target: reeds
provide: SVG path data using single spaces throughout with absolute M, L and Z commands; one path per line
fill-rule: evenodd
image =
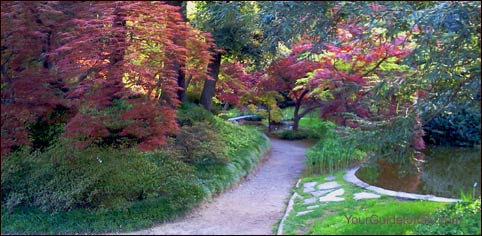
M 352 163 L 356 161 L 361 161 L 366 155 L 365 153 L 358 149 L 354 147 L 353 143 L 347 142 L 342 142 L 338 137 L 334 136 L 335 137 L 327 137 L 321 140 L 306 152 L 308 164 L 307 170 L 312 174 L 331 173 L 346 168 Z

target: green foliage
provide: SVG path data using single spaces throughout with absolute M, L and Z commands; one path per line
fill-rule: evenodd
M 214 118 L 211 113 L 202 107 L 201 106 L 190 103 L 183 103 L 179 108 L 177 114 L 177 119 L 180 126 L 186 126 L 184 125 L 192 126 L 197 122 L 206 122 L 210 124 L 214 122 Z
M 252 171 L 256 167 L 260 160 L 265 154 L 270 147 L 269 139 L 263 134 L 250 127 L 235 125 L 229 122 L 224 121 L 216 117 L 212 128 L 218 132 L 226 150 L 229 162 L 225 164 L 196 165 L 197 169 L 196 175 L 200 184 L 206 192 L 210 195 L 223 191 Z
M 182 205 L 173 203 L 176 199 L 159 198 L 150 200 L 136 201 L 131 205 L 125 208 L 119 208 L 106 211 L 104 210 L 91 211 L 86 209 L 74 209 L 70 211 L 64 211 L 53 214 L 47 213 L 35 208 L 19 207 L 14 210 L 13 213 L 7 213 L 7 209 L 2 208 L 2 215 L 1 219 L 2 233 L 20 234 L 74 234 L 85 233 L 124 232 L 149 227 L 157 223 L 163 222 L 181 214 L 192 208 L 194 203 Z
M 280 1 L 278 2 L 260 2 L 260 23 L 264 33 L 265 37 L 263 41 L 263 46 L 266 51 L 274 53 L 280 50 L 280 46 L 290 46 L 298 38 L 305 35 L 310 35 L 319 36 L 324 43 L 334 30 L 328 30 L 337 22 L 328 16 L 329 9 L 337 3 L 328 1 L 324 2 L 298 1 Z
M 415 127 L 417 123 L 416 117 L 410 115 L 397 117 L 390 121 L 385 120 L 379 121 L 372 121 L 360 120 L 360 127 L 355 129 L 345 129 L 343 132 L 346 138 L 358 148 L 366 153 L 370 153 L 374 161 L 381 159 L 387 160 L 391 163 L 398 163 L 406 167 L 412 164 L 415 160 L 417 151 L 412 148 L 411 138 L 412 138 L 414 134 L 413 127 Z
M 345 201 L 321 204 L 316 208 L 309 209 L 301 198 L 296 199 L 293 207 L 294 211 L 285 219 L 283 235 L 384 235 L 391 234 L 398 235 L 411 234 L 416 224 L 408 224 L 388 223 L 387 221 L 393 222 L 397 217 L 413 219 L 415 217 L 421 218 L 430 217 L 433 213 L 447 205 L 447 203 L 434 202 L 428 201 L 406 201 L 386 196 L 382 196 L 378 199 L 354 200 L 353 198 L 355 193 L 366 192 L 366 190 L 348 183 L 342 179 L 346 172 L 345 170 L 334 173 L 303 177 L 299 188 L 293 189 L 305 199 L 313 196 L 309 193 L 304 192 L 303 183 L 314 181 L 318 183 L 326 182 L 326 176 L 334 176 L 336 181 L 340 184 L 345 191 L 343 195 Z M 298 217 L 296 213 L 308 210 L 312 210 L 312 212 Z
M 311 129 L 299 128 L 300 129 L 296 131 L 294 130 L 282 130 L 278 132 L 275 133 L 276 136 L 281 139 L 286 140 L 300 140 L 310 138 L 317 138 L 319 137 L 316 131 L 315 131 Z
M 471 146 L 475 144 L 480 144 L 480 135 L 481 129 L 480 122 L 481 120 L 480 109 L 461 108 L 458 106 L 455 112 L 451 112 L 447 111 L 437 116 L 432 120 L 425 124 L 424 129 L 427 133 L 428 138 L 430 142 L 442 145 L 465 146 Z
M 236 56 L 249 56 L 260 57 L 262 52 L 259 49 L 259 38 L 260 31 L 257 26 L 258 15 L 256 11 L 257 7 L 257 3 L 252 1 L 240 2 L 236 1 L 226 2 L 215 1 L 209 2 L 195 2 L 196 13 L 191 22 L 200 29 L 206 32 L 210 32 L 215 40 L 217 47 L 224 50 L 229 54 Z
M 58 143 L 43 153 L 36 152 L 31 155 L 25 155 L 25 153 L 18 153 L 2 160 L 2 202 L 10 211 L 19 205 L 38 208 L 47 212 L 68 211 L 78 207 L 91 209 L 106 208 L 122 208 L 137 200 L 169 198 L 182 193 L 182 197 L 175 197 L 179 202 L 174 204 L 183 204 L 197 201 L 202 198 L 202 192 L 200 188 L 190 183 L 194 177 L 192 168 L 178 161 L 168 158 L 164 155 L 151 153 L 147 157 L 131 149 L 123 150 L 108 148 L 90 148 L 82 151 L 71 149 L 68 143 Z
M 63 109 L 56 109 L 50 116 L 47 120 L 50 122 L 43 120 L 38 120 L 37 122 L 33 123 L 28 126 L 28 130 L 31 132 L 30 139 L 31 140 L 33 149 L 38 149 L 43 150 L 51 145 L 55 143 L 55 142 L 64 131 L 65 126 L 65 122 L 61 122 L 67 116 L 66 114 L 67 112 Z
M 2 159 L 2 233 L 82 233 L 135 230 L 141 227 L 148 227 L 158 222 L 168 220 L 185 212 L 206 198 L 225 190 L 252 171 L 270 147 L 268 137 L 252 128 L 238 126 L 214 117 L 210 114 L 200 114 L 205 109 L 189 104 L 184 104 L 178 113 L 184 113 L 182 134 L 178 137 L 191 139 L 209 150 L 202 150 L 198 147 L 191 157 L 201 162 L 184 162 L 172 157 L 172 150 L 159 150 L 155 152 L 139 153 L 133 149 L 105 147 L 93 147 L 83 150 L 71 149 L 69 144 L 65 142 L 55 144 L 44 152 L 32 152 L 27 149 L 18 151 Z M 196 159 L 204 151 L 210 160 L 206 163 L 202 158 Z M 213 156 L 226 158 L 221 161 L 213 161 Z M 219 153 L 212 153 L 219 149 Z
M 460 202 L 450 205 L 434 214 L 432 218 L 433 218 L 435 222 L 430 222 L 434 224 L 425 224 L 417 225 L 414 230 L 414 234 L 445 235 L 481 235 L 481 199 L 476 199 L 478 200 L 467 202 Z
M 220 138 L 218 133 L 210 127 L 209 123 L 205 122 L 198 122 L 190 126 L 182 126 L 176 138 L 175 143 L 176 155 L 179 159 L 187 163 L 203 164 L 224 163 L 228 161 L 224 144 Z
M 355 142 L 347 137 L 340 136 L 335 129 L 336 125 L 331 122 L 323 122 L 317 128 L 320 135 L 320 141 L 306 151 L 307 161 L 307 168 L 309 173 L 313 174 L 332 173 L 347 167 L 354 162 L 361 161 L 366 155 L 366 153 L 359 149 Z
M 441 203 L 423 201 L 400 202 L 392 201 L 382 201 L 368 201 L 364 204 L 355 204 L 358 206 L 349 206 L 337 214 L 327 217 L 322 221 L 317 221 L 313 226 L 309 233 L 313 234 L 334 235 L 332 234 L 345 235 L 405 235 L 410 234 L 416 224 L 400 223 L 402 224 L 392 223 L 385 223 L 391 221 L 395 221 L 395 219 L 408 219 L 413 221 L 414 218 L 423 219 L 430 216 L 430 214 L 440 208 Z M 365 219 L 368 219 L 368 223 L 365 223 Z M 347 218 L 351 219 L 349 224 Z

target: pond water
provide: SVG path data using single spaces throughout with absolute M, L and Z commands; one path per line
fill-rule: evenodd
M 421 172 L 411 172 L 401 171 L 398 164 L 393 164 L 383 161 L 378 162 L 377 165 L 367 165 L 362 167 L 356 174 L 357 177 L 368 184 L 396 191 L 424 194 L 429 194 L 441 197 L 457 198 L 461 198 L 461 192 L 466 193 L 475 194 L 476 197 L 481 196 L 481 147 L 475 148 L 444 147 L 440 146 L 428 146 L 424 153 L 426 154 Z M 474 189 L 474 182 L 477 185 Z

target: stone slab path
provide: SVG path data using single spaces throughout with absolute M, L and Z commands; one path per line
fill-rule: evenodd
M 345 191 L 337 181 L 335 176 L 329 176 L 324 179 L 325 180 L 320 182 L 314 181 L 303 183 L 303 192 L 306 194 L 299 195 L 295 192 L 293 196 L 301 199 L 301 204 L 304 205 L 304 209 L 295 213 L 297 218 L 312 212 L 322 204 L 328 204 L 332 202 L 339 202 L 347 200 L 343 196 Z M 377 199 L 384 195 L 400 198 L 409 199 L 427 200 L 441 202 L 454 202 L 459 200 L 457 199 L 443 198 L 430 195 L 424 195 L 409 193 L 392 191 L 369 185 L 356 177 L 355 173 L 358 168 L 354 168 L 352 169 L 348 169 L 343 177 L 343 182 L 348 182 L 368 191 L 357 192 L 353 194 L 353 199 L 356 201 L 370 199 Z M 282 220 L 283 223 L 294 207 L 287 209 L 285 216 Z M 279 230 L 278 235 L 284 234 L 282 230 Z M 284 224 L 281 224 L 279 228 L 283 229 Z M 301 189 L 298 185 L 295 189 Z M 300 178 L 299 183 L 302 182 Z
M 272 228 L 283 215 L 288 200 L 291 196 L 290 191 L 305 168 L 305 159 L 304 154 L 309 145 L 303 142 L 284 141 L 276 139 L 271 139 L 272 145 L 272 151 L 258 171 L 234 189 L 228 191 L 217 197 L 211 202 L 205 203 L 186 216 L 173 222 L 160 225 L 144 230 L 122 234 L 140 235 L 179 234 L 203 235 L 222 234 L 272 234 Z

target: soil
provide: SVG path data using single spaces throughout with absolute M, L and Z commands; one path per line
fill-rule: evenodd
M 248 176 L 244 182 L 196 208 L 192 212 L 181 218 L 174 221 L 143 230 L 129 233 L 138 235 L 180 234 L 201 235 L 224 234 L 272 234 L 272 228 L 282 216 L 289 198 L 291 189 L 301 175 L 305 167 L 305 159 L 304 155 L 306 148 L 310 146 L 308 142 L 294 141 L 287 141 L 271 138 L 272 150 L 255 173 Z

